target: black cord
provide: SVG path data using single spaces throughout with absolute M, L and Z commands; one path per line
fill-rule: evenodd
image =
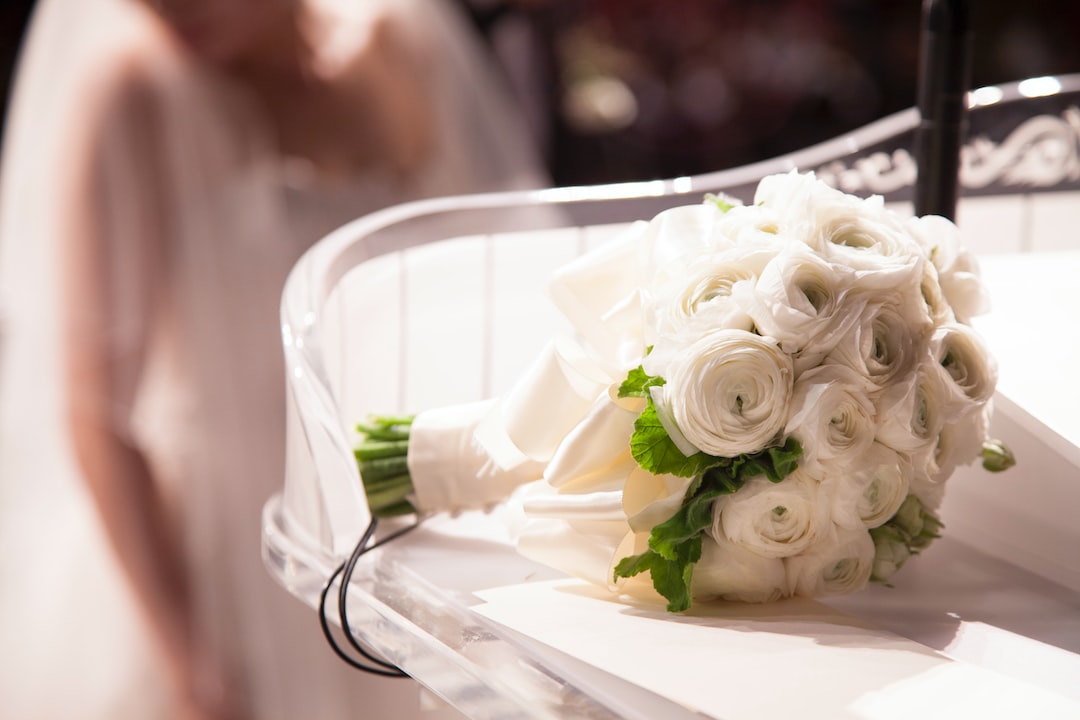
M 327 642 L 336 655 L 353 668 L 385 677 L 410 677 L 405 672 L 395 665 L 375 655 L 361 644 L 354 634 L 348 622 L 347 611 L 348 588 L 357 563 L 364 554 L 409 532 L 419 526 L 419 522 L 403 528 L 376 542 L 371 543 L 377 527 L 377 518 L 373 517 L 348 559 L 336 568 L 324 585 L 320 594 L 319 610 L 318 614 L 322 631 Z M 333 635 L 327 615 L 327 601 L 331 589 L 335 581 L 340 575 L 341 579 L 338 595 L 338 612 L 342 630 L 349 645 L 369 662 L 364 662 L 353 657 L 340 645 Z

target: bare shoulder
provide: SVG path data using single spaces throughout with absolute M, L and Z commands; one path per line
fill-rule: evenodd
M 324 76 L 351 80 L 371 74 L 376 67 L 399 66 L 403 62 L 411 64 L 426 52 L 427 43 L 413 10 L 414 3 L 406 2 L 396 5 L 385 0 L 374 0 L 370 2 L 350 4 L 334 3 L 320 8 L 312 19 L 312 43 L 317 51 L 317 61 Z
M 128 19 L 109 47 L 96 57 L 92 68 L 84 69 L 85 80 L 77 91 L 76 105 L 87 129 L 92 135 L 110 134 L 129 131 L 134 127 L 149 129 L 161 111 L 161 99 L 176 76 L 182 59 L 174 39 L 157 19 L 145 14 Z

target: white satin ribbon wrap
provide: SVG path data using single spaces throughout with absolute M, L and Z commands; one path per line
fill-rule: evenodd
M 559 444 L 569 431 L 580 422 L 594 400 L 612 381 L 612 376 L 578 345 L 568 338 L 555 338 L 545 348 L 530 368 L 516 384 L 507 397 L 504 405 L 503 422 L 507 436 L 521 452 L 534 460 L 545 462 L 551 459 Z
M 559 338 L 549 344 L 505 399 L 439 408 L 418 413 L 410 432 L 408 461 L 417 509 L 423 512 L 457 511 L 488 506 L 507 499 L 517 486 L 539 479 L 565 436 L 579 424 L 598 395 L 605 393 L 612 379 L 572 340 Z
M 413 484 L 415 506 L 422 512 L 455 511 L 486 507 L 508 496 L 517 486 L 540 477 L 544 466 L 521 454 L 505 436 L 497 432 L 497 425 L 487 420 L 499 417 L 501 408 L 497 401 L 487 401 L 472 404 L 452 406 L 418 413 L 411 428 L 407 461 Z
M 554 304 L 571 323 L 598 361 L 605 364 L 610 371 L 617 374 L 637 365 L 644 352 L 639 267 L 638 261 L 651 224 L 641 221 L 636 223 L 623 235 L 565 265 L 555 272 L 549 288 L 549 294 Z
M 628 443 L 635 414 L 604 405 L 612 383 L 620 381 L 643 354 L 637 272 L 638 241 L 648 223 L 641 222 L 613 241 L 559 269 L 549 286 L 552 298 L 584 340 L 584 345 L 564 336 L 552 340 L 502 400 L 428 410 L 418 414 L 411 429 L 408 461 L 418 509 L 425 512 L 453 511 L 486 506 L 505 500 L 515 488 L 546 476 L 559 485 L 569 484 L 588 467 L 599 490 L 619 488 L 619 466 L 606 454 L 622 454 L 629 460 Z

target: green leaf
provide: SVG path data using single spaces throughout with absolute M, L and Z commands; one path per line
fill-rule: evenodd
M 764 475 L 772 482 L 777 483 L 781 481 L 794 471 L 798 466 L 798 462 L 802 454 L 802 449 L 798 440 L 793 437 L 789 436 L 783 445 L 771 447 L 757 453 L 741 455 L 732 462 L 736 478 L 743 480 L 760 475 Z
M 690 609 L 693 566 L 701 557 L 701 537 L 699 535 L 678 545 L 672 558 L 666 558 L 652 550 L 622 559 L 615 567 L 614 578 L 632 577 L 646 571 L 650 573 L 652 584 L 659 594 L 669 601 L 665 609 L 671 612 L 681 612 Z
M 640 365 L 629 372 L 627 378 L 621 383 L 618 392 L 618 397 L 622 398 L 631 397 L 649 397 L 649 387 L 664 385 L 666 381 L 661 377 L 648 375 L 644 370 Z
M 683 457 L 684 465 L 704 468 L 691 473 L 694 478 L 687 490 L 679 510 L 670 518 L 650 529 L 649 550 L 644 553 L 624 559 L 616 566 L 615 577 L 629 577 L 649 570 L 655 590 L 669 600 L 668 611 L 679 612 L 690 608 L 690 589 L 693 566 L 700 557 L 703 532 L 712 524 L 714 501 L 722 495 L 735 493 L 748 479 L 757 475 L 764 475 L 774 482 L 778 482 L 795 470 L 802 453 L 801 445 L 793 438 L 788 438 L 783 445 L 732 458 L 713 457 L 699 453 L 703 458 L 693 459 Z
M 701 533 L 712 524 L 712 501 L 721 494 L 726 494 L 726 490 L 721 487 L 698 488 L 692 497 L 688 497 L 680 508 L 671 518 L 654 526 L 650 533 L 649 544 L 650 549 L 668 560 L 675 560 L 678 556 L 681 545 L 696 538 L 700 541 Z
M 729 199 L 721 195 L 717 195 L 712 193 L 707 193 L 705 196 L 705 201 L 713 204 L 725 213 L 737 206 L 736 204 L 729 201 Z
M 688 457 L 675 445 L 660 421 L 653 403 L 649 398 L 646 407 L 635 421 L 630 446 L 632 456 L 643 469 L 658 475 L 671 474 L 680 477 L 694 477 L 717 463 L 719 459 L 699 451 Z

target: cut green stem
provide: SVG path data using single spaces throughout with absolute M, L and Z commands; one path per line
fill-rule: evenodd
M 375 517 L 388 517 L 412 513 L 416 510 L 408 499 L 413 492 L 413 486 L 407 463 L 408 441 L 413 418 L 409 416 L 370 416 L 366 421 L 357 424 L 356 429 L 362 436 L 354 452 L 370 510 Z

